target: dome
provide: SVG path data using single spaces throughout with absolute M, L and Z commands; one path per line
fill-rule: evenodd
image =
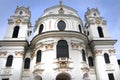
M 35 36 L 44 32 L 53 31 L 78 31 L 76 32 L 84 31 L 79 27 L 82 27 L 83 26 L 82 21 L 77 13 L 77 11 L 70 7 L 60 4 L 61 5 L 58 5 L 48 8 L 44 11 L 44 13 L 41 17 L 40 16 L 36 22 L 34 30 L 35 35 L 34 33 L 34 37 Z

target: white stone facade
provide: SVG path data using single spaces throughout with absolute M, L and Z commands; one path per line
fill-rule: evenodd
M 31 33 L 31 25 L 30 21 L 31 13 L 29 9 L 30 8 L 21 7 L 17 7 L 17 8 L 14 15 L 9 18 L 8 23 L 8 28 L 5 36 L 3 40 L 0 41 L 0 80 L 114 80 L 120 80 L 120 72 L 115 53 L 114 45 L 116 41 L 110 38 L 109 33 L 107 29 L 106 20 L 103 19 L 100 15 L 99 11 L 94 8 L 90 9 L 89 8 L 85 14 L 85 22 L 86 20 L 85 26 L 77 13 L 77 11 L 67 6 L 64 5 L 63 6 L 61 2 L 60 5 L 51 7 L 45 10 L 44 14 L 37 20 L 34 29 L 34 36 L 32 40 L 30 42 L 29 38 Z

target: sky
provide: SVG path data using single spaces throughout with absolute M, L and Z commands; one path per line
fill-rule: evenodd
M 84 16 L 84 15 L 87 10 L 87 8 L 98 8 L 99 11 L 102 17 L 104 17 L 105 20 L 107 20 L 107 24 L 108 30 L 112 39 L 118 40 L 116 44 L 114 46 L 116 50 L 116 54 L 118 59 L 120 59 L 120 0 L 62 0 L 63 4 L 67 6 L 71 7 L 76 10 L 77 10 L 78 13 L 83 22 L 85 21 Z M 35 25 L 35 21 L 43 14 L 45 9 L 56 5 L 59 5 L 59 1 L 61 0 L 0 0 L 0 25 L 1 23 L 0 28 L 0 40 L 2 40 L 3 39 L 6 32 L 6 31 L 8 24 L 8 20 L 10 17 L 10 16 L 14 15 L 15 9 L 16 9 L 18 5 L 19 6 L 29 7 L 31 12 L 31 22 L 33 27 Z

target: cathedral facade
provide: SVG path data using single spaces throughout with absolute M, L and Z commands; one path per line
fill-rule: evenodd
M 30 8 L 21 7 L 17 7 L 14 14 L 8 19 L 8 26 L 4 39 L 0 41 L 0 80 L 120 80 L 120 70 L 118 65 L 115 51 L 114 47 L 113 47 L 117 40 L 115 40 L 111 39 L 107 28 L 107 23 L 100 14 L 100 12 L 95 8 L 87 9 L 86 13 L 85 14 L 85 25 L 77 13 L 77 11 L 70 7 L 66 6 L 61 3 L 60 4 L 46 9 L 44 12 L 44 14 L 39 17 L 34 26 L 34 30 L 33 31 L 34 35 L 31 41 L 30 38 L 29 40 L 32 31 L 30 19 L 31 19 L 31 13 L 29 9 Z

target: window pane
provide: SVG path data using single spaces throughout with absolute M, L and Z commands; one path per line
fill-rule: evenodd
M 43 30 L 44 26 L 42 23 L 39 28 L 39 33 L 40 35 Z
M 11 67 L 12 65 L 13 60 L 13 56 L 11 55 L 10 54 L 7 58 L 6 67 Z
M 61 57 L 65 57 L 69 58 L 69 54 L 68 45 L 66 41 L 64 40 L 59 40 L 57 46 L 57 58 Z
M 100 27 L 98 27 L 99 38 L 100 37 L 104 37 L 102 28 Z
M 109 80 L 115 80 L 114 77 L 115 76 L 111 73 L 108 74 Z
M 94 66 L 93 62 L 93 58 L 92 57 L 88 57 L 89 66 L 91 67 Z
M 78 25 L 80 33 L 81 32 L 82 34 L 81 25 Z
M 83 49 L 82 51 L 82 57 L 83 61 L 86 61 L 85 51 Z
M 30 65 L 30 58 L 26 58 L 24 64 L 24 69 L 29 69 Z
M 66 28 L 66 26 L 65 22 L 61 20 L 61 21 L 58 22 L 58 26 L 57 24 L 59 30 L 62 31 Z
M 40 49 L 37 53 L 36 62 L 37 64 L 37 62 L 41 62 L 41 51 Z
M 13 33 L 12 38 L 17 38 L 18 36 L 19 30 L 19 26 L 16 26 L 14 29 Z
M 106 52 L 104 55 L 105 63 L 110 63 L 109 56 Z

